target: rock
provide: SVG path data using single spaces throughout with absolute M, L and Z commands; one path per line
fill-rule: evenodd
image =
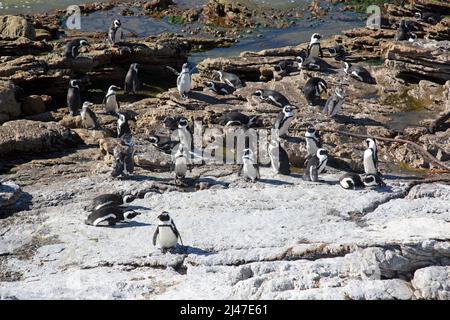
M 27 97 L 22 100 L 22 112 L 27 115 L 32 115 L 41 113 L 45 112 L 45 103 L 41 96 L 36 95 L 32 95 Z
M 135 155 L 134 159 L 135 165 L 148 170 L 162 170 L 164 171 L 170 169 L 172 163 L 171 156 L 167 154 L 160 152 L 152 146 L 147 149 L 151 149 L 144 153 Z
M 46 40 L 44 41 L 49 41 L 53 40 L 53 38 L 52 34 L 48 31 L 44 29 L 36 29 L 36 35 L 35 40 L 37 41 L 41 41 Z
M 21 108 L 20 103 L 16 99 L 17 88 L 12 82 L 8 81 L 4 81 L 0 80 L 0 123 L 2 123 L 19 116 L 21 112 Z
M 0 35 L 7 37 L 16 38 L 21 37 L 25 37 L 31 40 L 34 40 L 36 36 L 35 30 L 32 24 L 23 17 L 8 15 L 0 16 Z
M 411 283 L 415 289 L 415 295 L 420 299 L 448 300 L 450 299 L 450 266 L 433 266 L 431 267 L 423 268 L 418 270 L 414 273 L 414 277 L 411 282 Z
M 100 141 L 105 138 L 109 136 L 108 135 L 105 131 L 99 130 L 91 130 L 79 128 L 75 128 L 77 129 L 73 129 L 73 130 L 85 144 L 91 146 L 95 146 L 99 145 Z
M 146 9 L 159 10 L 164 10 L 166 9 L 170 6 L 174 4 L 172 0 L 153 0 L 150 2 L 150 6 Z
M 0 208 L 3 208 L 12 206 L 20 197 L 22 193 L 20 186 L 10 181 L 8 181 L 4 182 L 0 181 Z
M 0 155 L 4 156 L 9 155 L 16 155 L 25 152 L 31 152 L 38 153 L 52 151 L 62 147 L 75 146 L 78 142 L 77 138 L 72 134 L 70 130 L 54 122 L 41 122 L 26 120 L 17 120 L 13 121 L 10 121 L 0 126 Z

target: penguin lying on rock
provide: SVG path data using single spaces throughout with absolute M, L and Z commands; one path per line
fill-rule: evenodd
M 113 206 L 106 206 L 94 211 L 89 215 L 85 221 L 85 224 L 97 227 L 98 226 L 113 226 L 120 222 L 126 222 L 126 221 L 134 218 L 141 213 L 126 208 Z

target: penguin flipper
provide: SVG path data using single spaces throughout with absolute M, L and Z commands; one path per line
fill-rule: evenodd
M 172 220 L 172 229 L 175 235 L 179 238 L 182 245 L 184 246 L 181 236 L 174 222 Z
M 177 76 L 181 75 L 180 74 L 180 72 L 179 72 L 173 68 L 169 66 L 166 66 L 166 69 L 170 70 L 172 72 Z
M 159 227 L 157 227 L 154 233 L 152 242 L 154 247 L 155 245 L 156 247 L 156 241 L 159 234 Z

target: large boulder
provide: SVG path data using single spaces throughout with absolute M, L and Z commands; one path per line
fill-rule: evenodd
M 14 38 L 25 37 L 31 40 L 34 40 L 36 36 L 35 30 L 33 26 L 29 21 L 22 17 L 9 15 L 0 16 L 0 35 L 5 37 Z
M 22 111 L 24 114 L 31 115 L 37 114 L 45 112 L 46 106 L 45 108 L 45 103 L 42 97 L 38 95 L 32 95 L 23 99 L 22 104 Z
M 0 155 L 4 156 L 11 155 L 16 155 L 17 153 L 30 152 L 36 152 L 36 153 L 56 150 L 62 147 L 72 146 L 78 143 L 77 135 L 75 135 L 68 129 L 55 122 L 50 122 L 46 123 L 42 122 L 27 120 L 16 120 L 14 121 L 10 121 L 0 126 Z
M 12 82 L 8 81 L 0 81 L 0 124 L 7 121 L 20 115 L 21 109 L 20 103 L 16 99 L 16 92 L 17 88 Z
M 450 267 L 446 266 L 430 266 L 432 267 L 423 268 L 418 270 L 414 273 L 414 277 L 411 282 L 415 289 L 415 295 L 419 298 L 423 299 L 427 299 L 450 300 Z

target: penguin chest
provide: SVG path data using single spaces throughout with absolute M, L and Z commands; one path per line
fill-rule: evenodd
M 312 156 L 316 155 L 318 148 L 315 142 L 311 139 L 307 139 L 307 151 L 308 155 Z
M 279 148 L 273 147 L 271 146 L 269 149 L 269 156 L 271 160 L 271 166 L 274 172 L 278 172 L 280 167 L 280 161 L 279 152 Z
M 375 164 L 373 160 L 373 155 L 372 150 L 366 150 L 364 154 L 364 165 L 365 173 L 368 174 L 377 174 L 377 170 Z
M 118 107 L 116 97 L 114 94 L 106 99 L 106 111 L 109 112 L 116 112 L 118 111 Z
M 181 74 L 178 81 L 178 90 L 183 93 L 188 92 L 191 90 L 191 78 L 189 74 Z
M 284 135 L 287 134 L 291 123 L 293 119 L 293 117 L 290 117 L 286 119 L 281 123 L 281 125 L 279 129 L 279 133 L 280 135 Z
M 190 149 L 192 140 L 191 136 L 189 132 L 185 130 L 180 130 L 179 133 L 180 143 L 187 148 Z
M 121 42 L 122 40 L 122 28 L 120 27 L 115 31 L 114 36 L 114 42 L 117 43 Z
M 310 52 L 309 57 L 314 58 L 320 57 L 319 56 L 320 52 L 319 51 L 319 45 L 312 45 L 310 49 Z
M 171 248 L 175 247 L 178 241 L 178 237 L 175 234 L 170 227 L 159 227 L 159 244 L 161 248 Z
M 185 158 L 183 157 L 179 157 L 181 158 L 177 158 L 175 164 L 175 172 L 177 177 L 183 177 L 186 175 L 187 169 L 187 162 Z
M 257 178 L 258 176 L 258 172 L 254 165 L 250 163 L 244 163 L 244 167 L 243 169 L 245 176 L 246 176 L 252 180 Z

